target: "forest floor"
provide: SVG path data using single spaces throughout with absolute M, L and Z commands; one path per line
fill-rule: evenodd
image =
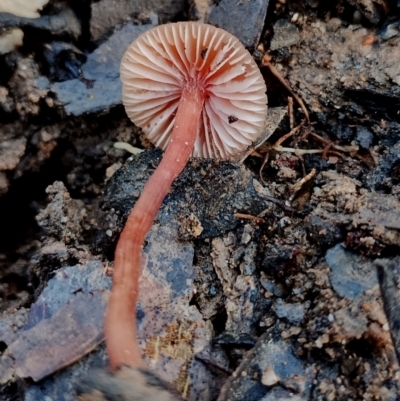
M 146 241 L 139 307 L 137 312 L 139 345 L 150 368 L 179 390 L 186 399 L 203 401 L 364 400 L 394 401 L 400 399 L 400 191 L 400 2 L 392 0 L 340 0 L 333 2 L 278 0 L 250 2 L 219 1 L 212 5 L 200 0 L 127 1 L 53 0 L 42 10 L 40 18 L 30 19 L 0 13 L 0 394 L 1 400 L 72 401 L 81 377 L 108 364 L 103 341 L 103 318 L 112 277 L 113 253 L 118 235 L 131 208 L 162 155 L 127 118 L 120 99 L 119 64 L 123 52 L 134 38 L 157 24 L 191 19 L 207 21 L 235 33 L 254 55 L 268 86 L 269 111 L 262 145 L 241 160 L 220 161 L 192 159 L 167 196 Z M 4 39 L 11 30 L 24 32 L 23 46 L 6 50 Z M 123 141 L 145 151 L 133 156 L 113 145 Z

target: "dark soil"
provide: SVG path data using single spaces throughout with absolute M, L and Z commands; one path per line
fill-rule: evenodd
M 118 56 L 135 35 L 158 23 L 191 19 L 217 21 L 223 27 L 241 19 L 243 39 L 259 65 L 267 83 L 270 111 L 267 138 L 256 150 L 233 161 L 191 160 L 165 200 L 145 244 L 138 320 L 140 345 L 150 370 L 189 400 L 371 400 L 394 401 L 400 399 L 399 345 L 400 341 L 399 279 L 400 253 L 400 4 L 389 0 L 342 0 L 334 2 L 280 0 L 260 1 L 243 11 L 239 2 L 193 0 L 135 1 L 53 1 L 47 5 L 38 19 L 25 19 L 0 12 L 0 34 L 18 26 L 24 33 L 23 45 L 0 56 L 0 400 L 72 401 L 83 376 L 108 365 L 102 338 L 102 315 L 110 286 L 114 247 L 128 213 L 161 156 L 126 117 L 119 95 Z M 278 72 L 303 101 L 311 117 L 293 136 L 274 147 L 279 139 L 303 121 L 305 115 L 299 104 L 265 64 L 267 53 Z M 135 156 L 114 147 L 114 142 L 126 142 L 145 151 Z M 97 386 L 92 378 L 79 388 Z M 105 394 L 112 384 L 100 387 Z

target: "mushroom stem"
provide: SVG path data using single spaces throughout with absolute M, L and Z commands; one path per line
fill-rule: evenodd
M 140 264 L 142 247 L 145 237 L 150 229 L 159 209 L 173 182 L 184 168 L 192 152 L 197 135 L 198 126 L 204 101 L 203 89 L 188 85 L 183 89 L 175 120 L 174 126 L 170 141 L 161 162 L 145 186 L 127 220 L 118 242 L 115 253 L 113 280 L 113 285 L 106 314 L 105 325 L 105 337 L 111 368 L 115 369 L 122 365 L 135 366 L 143 365 L 141 354 L 136 337 L 136 310 L 139 288 L 139 280 L 141 272 Z

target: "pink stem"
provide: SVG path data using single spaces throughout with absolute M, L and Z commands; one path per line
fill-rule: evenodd
M 139 288 L 139 280 L 141 272 L 140 265 L 142 247 L 145 237 L 150 229 L 159 209 L 173 182 L 185 167 L 192 151 L 197 135 L 197 130 L 204 101 L 204 96 L 202 90 L 196 87 L 186 87 L 183 91 L 176 115 L 175 124 L 170 141 L 161 162 L 146 184 L 142 193 L 131 212 L 127 220 L 118 242 L 115 253 L 113 280 L 113 285 L 106 315 L 105 324 L 105 337 L 111 368 L 115 369 L 122 365 L 135 366 L 143 365 L 141 354 L 137 341 L 136 324 L 136 310 Z

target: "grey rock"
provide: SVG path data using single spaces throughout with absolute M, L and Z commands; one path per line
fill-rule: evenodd
M 335 225 L 335 221 L 327 221 L 311 214 L 305 218 L 305 227 L 309 236 L 312 241 L 316 243 L 320 246 L 324 246 L 329 247 L 334 245 L 342 240 L 344 236 L 341 229 Z
M 63 306 L 74 298 L 77 292 L 81 292 L 85 293 L 98 290 L 111 289 L 111 277 L 104 275 L 102 263 L 98 261 L 90 261 L 85 265 L 77 265 L 63 268 L 59 270 L 53 278 L 49 280 L 47 285 L 40 295 L 36 302 L 31 306 L 28 317 L 28 322 L 21 330 L 26 330 L 34 326 L 39 322 L 52 316 Z
M 26 323 L 28 316 L 28 310 L 24 308 L 20 308 L 14 313 L 10 315 L 6 315 L 0 319 L 0 335 L 1 341 L 7 345 L 11 344 L 17 337 L 17 330 Z
M 375 261 L 378 269 L 378 273 L 380 285 L 385 311 L 389 324 L 393 341 L 397 356 L 398 361 L 400 361 L 400 286 L 400 257 L 398 256 L 392 260 L 384 259 Z
M 365 127 L 358 127 L 357 129 L 356 140 L 360 147 L 364 149 L 367 149 L 372 145 L 374 137 L 371 131 L 369 130 Z
M 195 158 L 189 161 L 187 166 L 173 184 L 172 189 L 165 199 L 156 219 L 162 224 L 166 224 L 174 215 L 179 220 L 192 213 L 197 217 L 203 227 L 203 231 L 197 238 L 204 238 L 217 236 L 236 227 L 241 222 L 233 216 L 236 210 L 256 215 L 264 209 L 264 205 L 258 196 L 253 185 L 253 177 L 243 164 Z M 105 191 L 104 210 L 120 210 L 119 225 L 125 220 L 148 179 L 161 159 L 161 151 L 158 149 L 141 153 L 130 158 L 126 164 L 114 174 L 108 182 Z M 189 197 L 190 203 L 186 202 Z
M 294 25 L 287 20 L 281 19 L 276 22 L 273 29 L 274 33 L 273 37 L 271 41 L 270 48 L 272 50 L 277 50 L 285 47 L 289 47 L 298 43 L 299 39 L 299 29 Z
M 70 43 L 54 41 L 44 47 L 43 56 L 43 61 L 48 72 L 48 76 L 51 81 L 56 82 L 69 80 L 78 78 L 80 74 L 82 65 L 86 60 L 86 56 L 76 47 Z
M 185 0 L 148 0 L 144 1 L 140 0 L 102 0 L 98 2 L 92 2 L 91 7 L 90 31 L 93 40 L 97 41 L 118 25 L 123 25 L 132 20 L 138 18 L 140 23 L 143 17 L 137 14 L 141 13 L 154 13 L 158 14 L 163 22 L 168 22 L 174 17 L 185 10 L 186 4 Z
M 398 126 L 397 130 L 389 130 L 390 137 L 381 142 L 383 146 L 387 146 L 388 148 L 387 152 L 383 154 L 378 165 L 371 170 L 365 174 L 364 182 L 366 187 L 375 191 L 387 190 L 388 177 L 392 176 L 395 169 L 400 163 L 400 141 L 396 143 L 390 142 L 394 139 L 400 139 L 400 124 L 395 124 Z M 397 131 L 399 138 L 395 137 Z M 392 180 L 388 181 L 391 182 Z
M 384 8 L 381 2 L 372 0 L 347 0 L 352 6 L 356 7 L 359 12 L 373 24 L 376 25 L 384 18 L 385 14 Z
M 288 291 L 282 284 L 278 283 L 276 283 L 266 277 L 264 272 L 261 272 L 260 282 L 264 289 L 271 293 L 275 296 L 280 298 L 284 297 L 288 295 Z
M 218 401 L 240 401 L 281 400 L 290 398 L 274 397 L 274 394 L 277 395 L 287 394 L 284 389 L 292 389 L 296 384 L 292 382 L 295 377 L 302 382 L 301 390 L 297 394 L 300 398 L 297 400 L 308 400 L 310 393 L 313 376 L 312 369 L 307 368 L 296 355 L 292 347 L 288 342 L 282 341 L 279 329 L 275 326 L 271 328 L 259 338 L 254 348 L 245 355 L 235 373 L 228 378 L 221 391 Z M 278 378 L 277 384 L 271 386 L 267 386 L 261 383 L 263 373 L 269 370 L 272 371 Z
M 301 323 L 304 319 L 305 311 L 304 305 L 299 303 L 292 304 L 284 302 L 282 299 L 277 299 L 275 306 L 275 311 L 278 317 L 281 318 L 287 319 L 290 323 L 297 324 Z
M 15 361 L 14 368 L 20 378 L 30 377 L 36 382 L 79 359 L 100 344 L 104 338 L 104 316 L 107 304 L 108 293 L 103 291 L 86 292 L 77 292 L 71 300 L 61 308 L 49 319 L 44 319 L 33 327 L 25 331 L 19 331 L 18 338 L 8 347 L 7 352 Z
M 370 259 L 355 254 L 346 250 L 339 244 L 328 250 L 326 256 L 326 261 L 331 271 L 330 274 L 330 279 L 332 286 L 338 295 L 353 300 L 359 295 L 378 284 L 378 279 L 376 269 Z
M 380 35 L 384 40 L 388 40 L 394 37 L 399 36 L 400 36 L 400 23 L 397 21 L 391 24 L 390 24 L 381 30 Z
M 81 34 L 81 26 L 80 22 L 73 11 L 69 8 L 65 8 L 56 14 L 43 16 L 35 19 L 19 17 L 6 13 L 0 13 L 0 28 L 17 27 L 23 28 L 26 27 L 49 31 L 54 35 L 64 35 L 69 36 L 76 40 Z
M 41 76 L 36 79 L 35 79 L 34 83 L 37 88 L 42 90 L 46 90 L 50 89 L 51 84 L 47 77 Z
M 211 11 L 208 22 L 213 25 L 226 30 L 236 36 L 242 42 L 244 46 L 252 50 L 256 47 L 259 41 L 264 24 L 269 0 L 262 0 L 242 1 L 240 2 L 228 0 L 221 0 L 217 6 Z
M 104 400 L 113 401 L 149 401 L 153 400 L 174 401 L 183 401 L 183 399 L 175 388 L 165 381 L 156 375 L 149 369 L 137 368 L 130 366 L 124 366 L 114 372 L 110 372 L 110 370 L 99 370 L 94 372 L 77 385 L 77 394 L 80 399 L 89 400 L 93 400 L 93 394 L 96 393 Z
M 92 53 L 89 56 L 86 63 L 82 67 L 82 79 L 75 79 L 56 83 L 50 88 L 57 96 L 58 101 L 64 106 L 65 110 L 68 115 L 81 115 L 85 113 L 91 113 L 103 110 L 117 105 L 121 103 L 121 85 L 119 77 L 119 70 L 120 62 L 125 51 L 129 44 L 133 41 L 141 34 L 157 25 L 158 19 L 157 15 L 152 15 L 150 24 L 137 26 L 130 23 L 114 33 L 106 42 L 101 45 Z
M 254 274 L 257 268 L 255 262 L 257 254 L 257 245 L 254 241 L 252 244 L 246 247 L 244 253 L 243 257 L 243 261 L 240 266 L 241 273 L 246 276 L 250 276 Z
M 76 384 L 93 369 L 105 368 L 108 364 L 108 360 L 105 351 L 101 348 L 91 353 L 87 358 L 83 358 L 73 365 L 62 370 L 56 374 L 50 376 L 42 380 L 38 384 L 34 383 L 26 389 L 23 400 L 28 401 L 50 400 L 55 401 L 76 401 Z

